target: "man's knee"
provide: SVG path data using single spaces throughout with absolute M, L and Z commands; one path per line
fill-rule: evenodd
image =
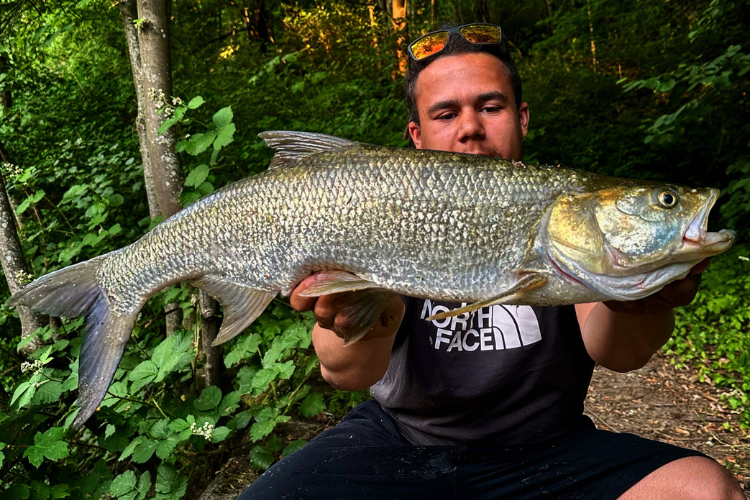
M 646 499 L 653 500 L 678 498 L 688 500 L 745 500 L 745 497 L 737 482 L 726 469 L 714 461 L 703 457 L 687 457 L 669 463 L 654 471 L 643 479 L 621 496 L 618 500 L 635 500 Z

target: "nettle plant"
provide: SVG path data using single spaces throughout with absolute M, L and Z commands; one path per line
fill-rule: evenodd
M 224 370 L 219 384 L 198 390 L 194 382 L 200 325 L 195 289 L 185 286 L 171 288 L 153 298 L 141 312 L 111 385 L 96 414 L 78 430 L 71 427 L 79 408 L 75 405 L 83 318 L 63 319 L 57 331 L 43 327 L 18 345 L 19 349 L 37 336 L 45 344 L 26 360 L 19 358 L 4 368 L 5 389 L 0 396 L 0 496 L 4 498 L 60 498 L 177 499 L 203 488 L 228 457 L 248 455 L 253 468 L 264 471 L 275 461 L 303 446 L 306 441 L 283 439 L 273 432 L 292 418 L 314 418 L 329 408 L 339 414 L 363 399 L 365 394 L 326 396 L 311 389 L 310 378 L 318 373 L 318 361 L 310 342 L 314 319 L 311 313 L 299 314 L 278 298 L 242 335 L 224 345 Z M 73 185 L 54 204 L 43 192 L 19 171 L 16 182 L 27 187 L 29 199 L 24 211 L 46 199 L 46 211 L 64 216 L 78 208 L 87 212 L 76 227 L 87 230 L 80 246 L 72 236 L 59 246 L 50 241 L 45 247 L 50 255 L 34 247 L 32 251 L 47 256 L 35 263 L 35 272 L 45 271 L 122 246 L 121 238 L 131 241 L 138 236 L 136 229 L 101 228 L 112 208 L 122 203 L 105 178 L 92 177 L 90 183 Z M 186 105 L 177 100 L 163 105 L 171 117 L 164 126 L 199 124 L 206 130 L 185 138 L 177 148 L 192 155 L 212 152 L 209 162 L 190 169 L 182 199 L 186 205 L 213 191 L 213 172 L 221 162 L 219 150 L 231 142 L 234 131 L 231 107 L 216 112 L 208 126 L 185 116 L 187 110 L 198 108 L 204 101 L 197 97 Z M 164 305 L 178 302 L 185 316 L 198 319 L 189 327 L 163 338 Z

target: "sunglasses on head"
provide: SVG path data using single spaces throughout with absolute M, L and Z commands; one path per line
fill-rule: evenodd
M 412 42 L 408 47 L 408 52 L 415 61 L 421 61 L 440 52 L 445 48 L 452 33 L 458 33 L 470 43 L 480 45 L 492 45 L 502 43 L 503 37 L 502 29 L 498 26 L 493 24 L 479 23 L 470 23 L 462 26 L 436 31 L 426 34 Z

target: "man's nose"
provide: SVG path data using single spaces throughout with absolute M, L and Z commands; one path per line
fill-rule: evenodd
M 485 132 L 481 118 L 478 113 L 472 110 L 472 111 L 462 113 L 460 119 L 459 139 L 461 142 L 465 142 L 469 140 L 484 139 L 485 137 Z

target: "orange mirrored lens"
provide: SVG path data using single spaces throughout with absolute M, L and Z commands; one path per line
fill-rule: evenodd
M 442 31 L 430 34 L 412 43 L 411 50 L 413 55 L 416 60 L 420 60 L 441 51 L 445 47 L 449 34 L 447 31 Z
M 500 28 L 496 26 L 480 25 L 472 25 L 470 26 L 466 26 L 460 29 L 460 33 L 470 42 L 479 44 L 486 43 L 499 43 L 502 39 L 502 32 Z

